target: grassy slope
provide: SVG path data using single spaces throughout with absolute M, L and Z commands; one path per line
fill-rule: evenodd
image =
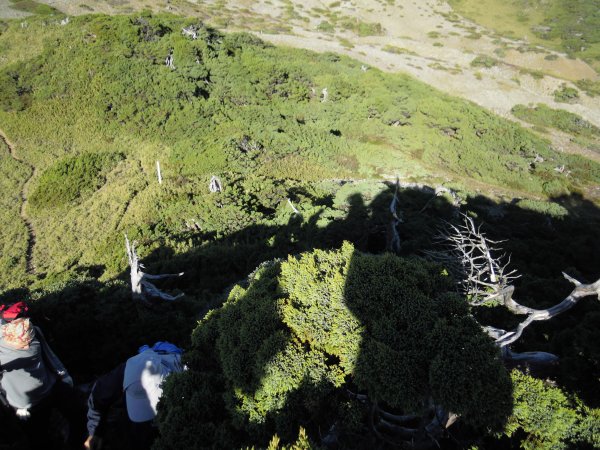
M 8 56 L 23 48 L 20 60 L 5 60 L 0 67 L 5 109 L 0 115 L 4 130 L 14 141 L 21 156 L 42 174 L 66 158 L 93 152 L 121 153 L 127 157 L 104 175 L 105 185 L 93 194 L 70 200 L 61 206 L 27 205 L 38 236 L 33 254 L 39 272 L 58 272 L 80 265 L 104 264 L 112 275 L 125 265 L 120 257 L 122 232 L 165 239 L 184 230 L 186 221 L 197 220 L 207 232 L 231 232 L 250 222 L 273 223 L 293 184 L 349 177 L 361 178 L 397 174 L 419 179 L 436 174 L 465 182 L 481 182 L 535 195 L 558 195 L 600 180 L 598 165 L 581 158 L 559 154 L 535 136 L 468 103 L 444 95 L 408 77 L 371 70 L 363 73 L 358 62 L 328 54 L 318 55 L 305 51 L 273 48 L 245 35 L 224 37 L 205 29 L 197 42 L 182 36 L 179 29 L 190 21 L 172 16 L 134 17 L 81 16 L 62 27 L 45 19 L 31 19 L 26 29 L 13 22 L 0 37 L 0 47 Z M 212 174 L 222 176 L 231 203 L 215 209 L 215 199 L 205 189 Z M 166 184 L 158 187 L 154 174 L 155 159 L 160 159 Z M 570 178 L 560 177 L 552 168 L 565 163 L 573 172 Z M 530 172 L 529 163 L 539 153 L 549 162 Z M 162 62 L 172 48 L 176 69 L 168 69 Z M 31 195 L 43 187 L 43 177 L 31 182 Z M 250 200 L 254 202 L 241 217 L 237 205 Z M 244 139 L 256 148 L 250 152 L 240 148 Z M 321 102 L 321 90 L 328 88 L 328 102 Z M 170 243 L 181 250 L 186 244 Z
M 512 0 L 508 1 L 490 0 L 448 0 L 452 7 L 460 14 L 490 29 L 495 30 L 501 34 L 521 39 L 525 39 L 533 43 L 565 52 L 588 62 L 596 71 L 600 71 L 600 11 L 596 0 L 575 0 L 566 2 L 561 0 Z
M 23 181 L 29 177 L 30 169 L 10 156 L 9 150 L 4 141 L 0 139 L 0 193 L 0 227 L 2 231 L 2 240 L 0 244 L 0 272 L 2 276 L 4 286 L 20 286 L 27 283 L 26 274 L 27 230 L 25 224 L 19 216 L 22 201 L 21 192 Z
M 360 70 L 360 63 L 332 55 L 272 48 L 245 36 L 221 36 L 205 29 L 198 41 L 187 40 L 178 34 L 184 19 L 169 16 L 133 17 L 80 16 L 63 28 L 45 19 L 30 19 L 28 30 L 12 22 L 0 37 L 1 54 L 14 56 L 1 61 L 1 125 L 18 148 L 18 154 L 37 168 L 38 177 L 30 183 L 28 210 L 38 235 L 34 257 L 38 271 L 48 273 L 30 287 L 33 307 L 77 381 L 87 381 L 124 359 L 135 346 L 163 338 L 189 347 L 190 332 L 207 299 L 217 305 L 219 292 L 266 260 L 317 248 L 338 247 L 344 238 L 366 250 L 383 252 L 389 205 L 394 190 L 372 181 L 342 184 L 324 178 L 363 178 L 397 174 L 434 183 L 432 172 L 468 184 L 501 190 L 510 188 L 541 197 L 571 192 L 600 181 L 597 164 L 554 152 L 545 141 L 466 102 L 444 96 L 407 77 Z M 561 269 L 587 280 L 597 276 L 599 264 L 596 220 L 586 216 L 598 209 L 587 200 L 571 194 L 561 204 L 524 200 L 496 205 L 481 197 L 467 199 L 466 208 L 495 231 L 490 237 L 503 240 L 521 274 L 518 297 L 533 306 L 547 307 L 572 288 L 560 276 Z M 559 368 L 561 385 L 597 401 L 597 332 L 600 319 L 597 302 L 587 301 L 555 320 L 532 327 L 518 350 L 556 351 L 566 362 Z M 122 232 L 139 241 L 139 251 L 152 272 L 186 272 L 185 276 L 166 288 L 181 288 L 187 294 L 183 301 L 139 309 L 129 299 L 127 280 L 101 282 L 125 269 Z M 441 217 L 449 219 L 452 211 L 442 197 L 431 201 L 431 194 L 401 192 L 400 205 L 406 221 L 400 226 L 404 252 L 411 255 L 429 244 Z M 29 173 L 5 152 L 0 167 L 10 185 L 2 187 L 2 200 L 11 216 L 6 226 L 19 231 L 14 243 L 26 244 L 25 228 L 18 219 L 18 191 Z M 23 257 L 4 269 L 0 289 L 25 285 Z M 53 197 L 57 183 L 71 184 L 90 163 L 95 175 L 84 180 L 78 197 L 69 189 Z M 226 189 L 219 195 L 207 192 L 210 175 L 219 174 Z M 160 159 L 165 181 L 159 187 L 154 174 L 155 159 Z M 531 172 L 528 165 L 538 152 L 547 161 Z M 176 70 L 166 68 L 163 62 L 172 47 Z M 564 163 L 573 173 L 568 177 L 559 175 L 553 168 Z M 287 197 L 300 209 L 304 219 L 291 213 Z M 330 99 L 322 104 L 319 92 L 327 86 Z M 186 422 L 187 431 L 197 434 L 196 422 Z M 115 155 L 107 160 L 89 155 Z M 118 349 L 105 342 L 119 342 Z

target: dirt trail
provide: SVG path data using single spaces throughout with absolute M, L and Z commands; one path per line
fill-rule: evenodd
M 36 271 L 33 261 L 33 251 L 36 240 L 36 234 L 32 223 L 27 215 L 26 210 L 27 196 L 29 184 L 36 174 L 36 170 L 34 166 L 25 161 L 18 156 L 15 151 L 15 147 L 7 137 L 5 133 L 0 129 L 0 137 L 4 142 L 9 150 L 11 157 L 30 168 L 31 174 L 24 183 L 20 192 L 21 203 L 20 216 L 26 226 L 28 233 L 26 256 L 26 269 L 27 273 L 35 275 Z

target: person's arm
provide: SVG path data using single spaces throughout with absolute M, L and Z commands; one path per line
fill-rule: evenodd
M 64 382 L 72 386 L 74 385 L 73 380 L 66 369 L 62 362 L 57 356 L 51 348 L 47 342 L 43 333 L 39 327 L 34 326 L 35 334 L 39 341 L 42 347 L 43 355 L 50 369 Z
M 110 406 L 119 400 L 122 395 L 125 366 L 124 362 L 110 372 L 100 377 L 95 383 L 88 399 L 87 427 L 89 436 L 87 443 L 92 438 Z

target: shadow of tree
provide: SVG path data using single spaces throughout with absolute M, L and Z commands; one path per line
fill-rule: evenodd
M 346 217 L 329 221 L 324 227 L 320 221 L 333 199 L 322 198 L 320 210 L 307 217 L 292 214 L 285 226 L 254 225 L 221 238 L 199 233 L 179 237 L 194 240 L 195 248 L 181 255 L 162 248 L 143 258 L 150 273 L 186 271 L 184 278 L 162 282 L 161 288 L 183 290 L 187 296 L 175 303 L 156 303 L 150 308 L 131 302 L 127 272 L 110 282 L 100 282 L 90 277 L 100 269 L 81 270 L 80 277 L 39 291 L 20 290 L 2 293 L 1 300 L 32 298 L 32 314 L 78 382 L 87 382 L 131 356 L 139 345 L 166 339 L 187 348 L 189 372 L 174 376 L 166 391 L 170 403 L 161 411 L 163 442 L 175 442 L 189 448 L 220 443 L 228 447 L 251 442 L 266 442 L 276 430 L 286 439 L 293 439 L 300 425 L 323 437 L 333 424 L 346 431 L 345 440 L 364 425 L 366 411 L 341 388 L 356 382 L 344 370 L 341 356 L 329 350 L 313 357 L 318 370 L 308 371 L 301 363 L 311 354 L 309 340 L 292 335 L 281 314 L 281 286 L 272 279 L 279 279 L 280 262 L 258 268 L 259 279 L 241 286 L 230 287 L 263 263 L 306 251 L 336 249 L 349 240 L 359 252 L 384 253 L 388 241 L 389 205 L 395 190 L 390 185 L 368 200 L 356 193 L 348 198 Z M 530 306 L 548 306 L 561 300 L 572 289 L 559 275 L 564 270 L 586 282 L 600 274 L 600 245 L 593 231 L 599 229 L 600 213 L 595 205 L 576 195 L 556 198 L 554 211 L 520 201 L 495 202 L 483 196 L 468 197 L 461 208 L 472 213 L 492 239 L 506 239 L 504 247 L 523 276 L 516 284 L 519 301 Z M 435 343 L 426 343 L 422 333 L 431 331 L 446 312 L 420 314 L 419 301 L 399 303 L 416 307 L 401 320 L 383 306 L 396 296 L 393 277 L 382 279 L 377 271 L 367 275 L 353 260 L 343 285 L 366 295 L 380 293 L 379 303 L 363 304 L 360 296 L 345 296 L 358 327 L 376 336 L 359 342 L 358 372 L 373 398 L 397 412 L 414 410 L 416 399 L 431 394 L 431 371 L 421 362 L 435 359 Z M 593 406 L 599 402 L 596 380 L 600 371 L 600 354 L 597 337 L 600 312 L 597 302 L 583 301 L 568 313 L 528 328 L 514 349 L 533 349 L 557 353 L 563 361 L 552 378 Z M 404 221 L 399 225 L 403 256 L 414 255 L 432 247 L 432 240 L 444 220 L 452 220 L 455 210 L 444 197 L 432 197 L 433 189 L 403 189 L 398 194 Z M 438 338 L 446 342 L 436 367 L 450 364 L 463 340 Z M 371 373 L 384 359 L 410 361 L 397 373 L 388 368 L 385 375 Z M 459 393 L 465 367 L 452 365 L 457 374 L 444 389 Z M 448 315 L 445 325 L 459 335 L 472 326 Z M 371 447 L 373 436 L 365 429 L 349 440 Z M 477 318 L 507 323 L 491 309 L 475 312 Z M 437 292 L 408 280 L 427 301 Z M 281 355 L 300 364 L 282 375 Z M 265 380 L 275 377 L 278 391 L 262 392 Z M 381 387 L 384 380 L 394 380 L 389 385 L 402 387 L 388 391 Z M 261 405 L 240 401 L 259 395 Z M 400 340 L 399 328 L 412 340 Z M 480 400 L 485 401 L 485 389 L 480 388 Z M 197 326 L 209 308 L 214 310 Z M 320 327 L 312 326 L 313 333 L 318 334 Z M 414 394 L 396 392 L 414 389 Z M 475 332 L 473 342 L 480 343 Z

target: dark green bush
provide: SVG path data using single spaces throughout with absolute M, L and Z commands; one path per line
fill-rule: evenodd
M 560 88 L 554 91 L 553 95 L 556 102 L 569 103 L 575 102 L 579 98 L 579 94 L 577 89 L 570 87 L 563 83 Z
M 544 448 L 563 449 L 585 446 L 596 449 L 600 443 L 600 435 L 597 421 L 600 413 L 599 409 L 590 409 L 569 398 L 561 389 L 515 370 L 511 373 L 514 389 L 514 408 L 513 413 L 506 427 L 505 433 L 510 436 L 518 431 L 526 433 L 527 437 L 519 445 L 526 450 Z
M 32 207 L 39 209 L 59 207 L 90 195 L 104 184 L 106 174 L 125 158 L 122 153 L 88 153 L 79 156 L 68 158 L 57 163 L 42 174 L 30 199 Z
M 479 55 L 472 60 L 470 64 L 473 67 L 479 67 L 490 68 L 496 65 L 497 65 L 498 61 L 494 58 L 489 56 L 483 55 Z
M 555 128 L 559 130 L 579 136 L 600 139 L 600 129 L 577 115 L 564 110 L 558 110 L 550 108 L 542 103 L 534 107 L 528 107 L 524 105 L 517 105 L 512 108 L 511 112 L 515 117 L 538 126 Z
M 342 387 L 351 381 L 373 400 L 402 411 L 419 413 L 427 408 L 428 398 L 459 414 L 466 423 L 482 429 L 501 429 L 511 410 L 511 383 L 498 357 L 498 351 L 468 313 L 465 301 L 451 293 L 452 285 L 438 267 L 417 259 L 402 259 L 390 254 L 378 256 L 359 253 L 348 242 L 338 251 L 316 251 L 262 266 L 249 278 L 249 284 L 238 284 L 231 290 L 223 307 L 210 313 L 194 331 L 192 349 L 187 355 L 190 370 L 168 388 L 174 395 L 168 395 L 159 418 L 160 426 L 169 436 L 161 438 L 159 448 L 187 445 L 200 448 L 210 442 L 217 447 L 231 445 L 231 439 L 237 439 L 237 445 L 265 442 L 276 432 L 285 442 L 293 438 L 300 425 L 315 432 L 315 424 L 310 424 L 309 418 L 318 418 L 322 427 L 336 420 Z M 177 436 L 192 436 L 190 428 L 201 430 L 196 441 L 180 441 Z M 184 406 L 177 398 L 191 399 Z M 217 404 L 214 408 L 207 409 L 204 404 Z M 224 430 L 230 430 L 224 442 Z

